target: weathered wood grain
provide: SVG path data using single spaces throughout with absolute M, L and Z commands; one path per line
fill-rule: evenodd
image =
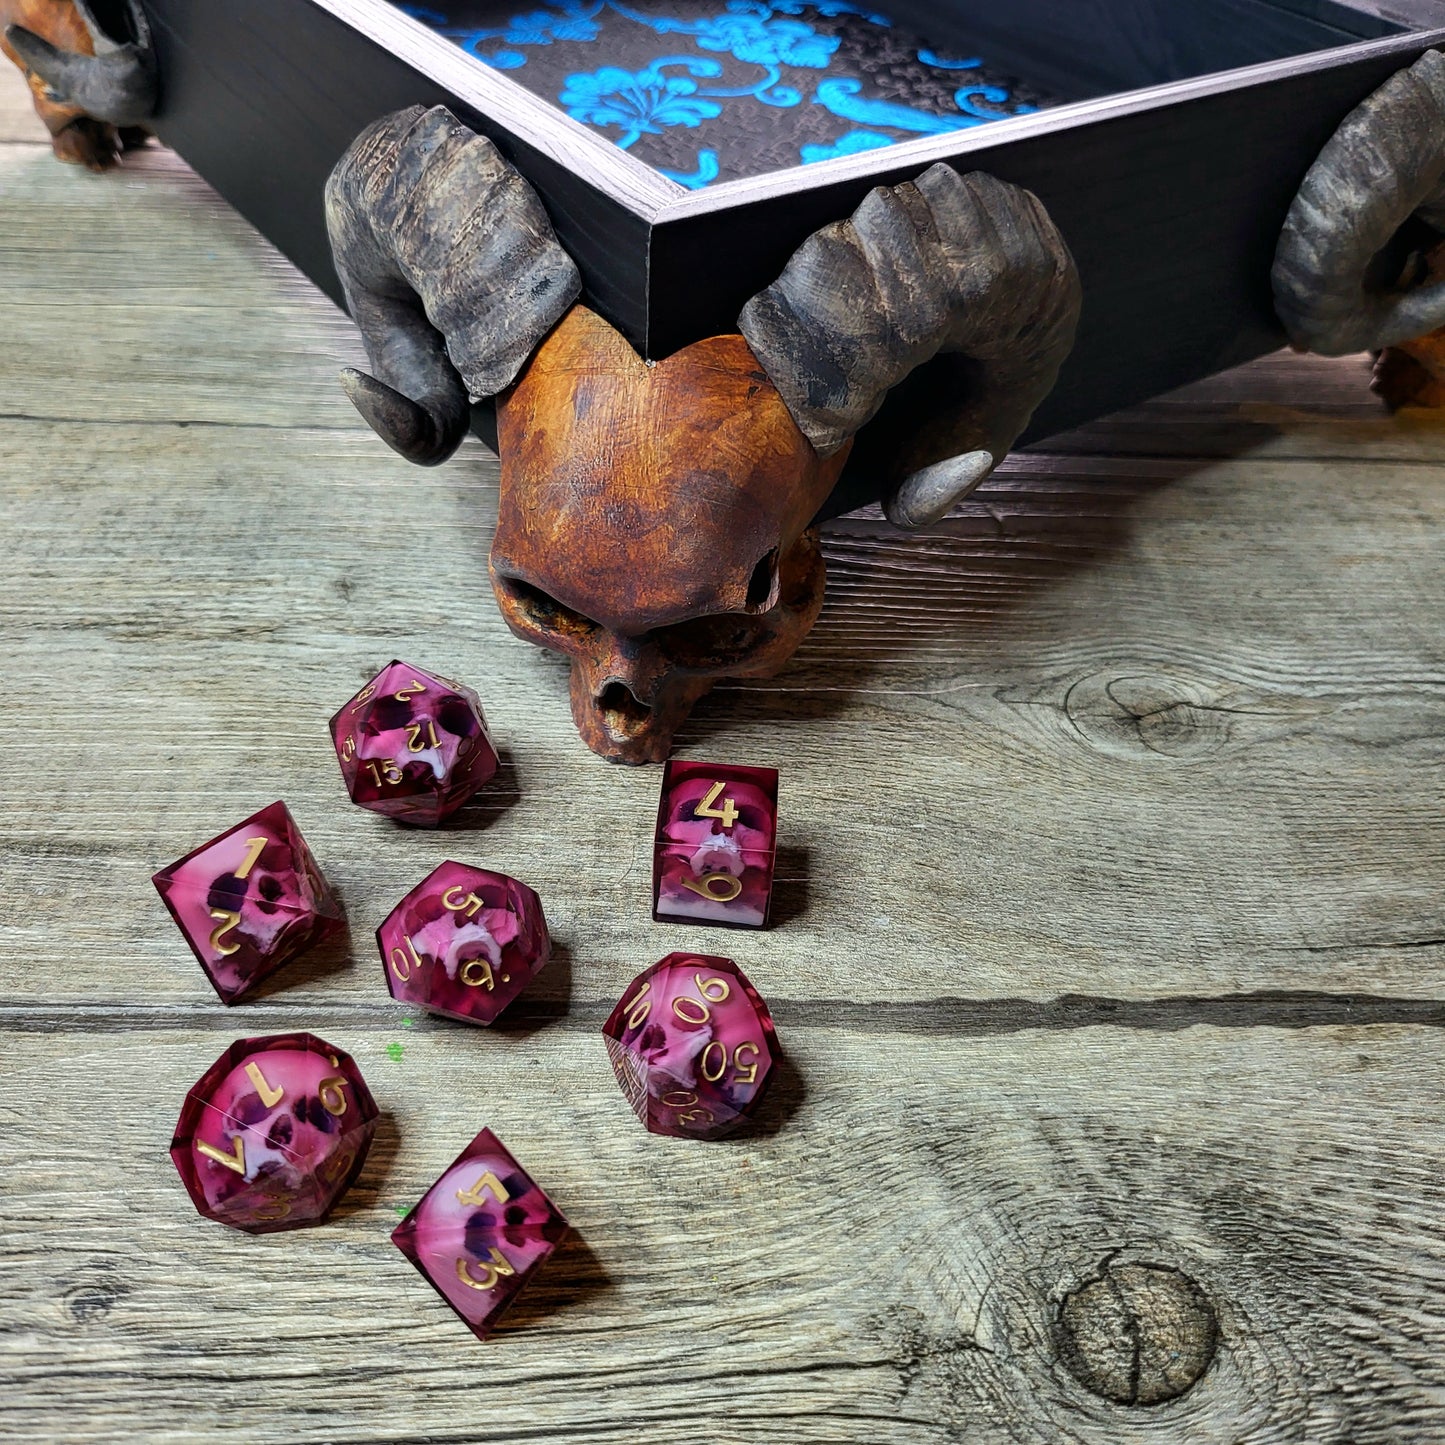
M 671 947 L 718 948 L 719 935 L 649 922 L 647 845 L 658 773 L 607 767 L 576 742 L 560 663 L 508 637 L 484 576 L 497 468 L 472 440 L 447 468 L 418 473 L 370 437 L 333 380 L 360 352 L 348 323 L 163 152 L 95 178 L 20 140 L 0 144 L 0 651 L 8 745 L 0 782 L 0 1436 L 29 1440 L 479 1441 L 1178 1442 L 1434 1443 L 1445 1435 L 1441 1143 L 1445 938 L 1445 432 L 1426 414 L 1387 417 L 1367 394 L 1365 362 L 1276 357 L 1018 455 L 960 512 L 915 538 L 855 516 L 830 528 L 831 599 L 806 649 L 778 680 L 718 691 L 686 728 L 685 753 L 780 766 L 785 848 L 777 928 L 725 942 L 772 1003 L 790 1063 L 757 1133 L 698 1148 L 642 1134 L 612 1082 L 597 1030 L 627 980 Z M 327 1228 L 251 1240 L 196 1218 L 164 1153 L 184 1089 L 234 1036 L 309 1027 L 354 1051 L 387 1116 L 361 1184 Z M 218 1006 L 150 888 L 150 871 L 275 796 L 285 796 L 349 908 L 351 940 L 283 970 L 252 1004 Z M 447 855 L 513 871 L 542 892 L 560 954 L 504 1025 L 486 1032 L 403 1013 L 384 995 L 369 933 L 402 891 Z M 385 1240 L 402 1209 L 481 1124 L 493 1125 L 579 1227 L 496 1341 L 478 1346 Z M 399 652 L 477 684 L 505 755 L 501 777 L 442 835 L 407 833 L 346 805 L 323 721 L 372 668 Z M 1212 1363 L 1192 1390 L 1156 1405 L 1111 1403 L 1075 1377 L 1083 1339 L 1096 1385 L 1141 1399 L 1181 1325 L 1137 1286 L 1144 1264 L 1185 1274 L 1218 1318 Z M 1059 1335 L 1064 1300 L 1086 1301 L 1088 1327 Z

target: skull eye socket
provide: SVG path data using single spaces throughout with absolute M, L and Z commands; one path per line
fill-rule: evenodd
M 777 584 L 778 549 L 774 548 L 759 559 L 750 577 L 745 603 L 746 610 L 750 613 L 766 610 L 773 602 Z
M 744 659 L 757 647 L 761 628 L 758 621 L 744 614 L 720 614 L 688 621 L 657 629 L 651 636 L 675 666 L 694 671 L 714 671 Z
M 541 589 L 518 578 L 498 574 L 498 581 L 516 608 L 535 626 L 550 633 L 569 636 L 579 640 L 587 638 L 598 630 L 598 625 L 584 615 L 566 606 Z

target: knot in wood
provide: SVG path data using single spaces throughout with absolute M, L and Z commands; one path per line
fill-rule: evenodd
M 1199 1286 L 1184 1273 L 1168 1267 L 1136 1263 L 1114 1264 L 1106 1259 L 1094 1277 L 1063 1297 L 1055 1329 L 1060 1357 L 1072 1374 L 1091 1391 L 1113 1402 L 1128 1405 L 1154 1405 L 1182 1396 L 1201 1378 L 1215 1355 L 1219 1327 L 1213 1306 Z

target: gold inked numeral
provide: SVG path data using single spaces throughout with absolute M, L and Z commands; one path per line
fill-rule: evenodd
M 727 1066 L 727 1048 L 721 1041 L 715 1039 L 710 1042 L 704 1050 L 700 1058 L 700 1070 L 704 1079 L 710 1082 L 717 1082 L 725 1071 Z M 714 1049 L 718 1050 L 715 1067 L 710 1067 L 709 1061 Z
M 464 1257 L 457 1257 L 455 1267 L 458 1278 L 463 1284 L 480 1291 L 490 1290 L 496 1285 L 500 1277 L 515 1275 L 515 1268 L 497 1248 L 490 1247 L 491 1263 L 469 1261 Z M 472 1274 L 472 1269 L 481 1269 L 481 1275 Z
M 731 1082 L 749 1084 L 756 1083 L 758 1065 L 757 1060 L 760 1054 L 759 1045 L 749 1040 L 736 1045 L 733 1056 L 733 1067 L 738 1071 Z M 749 1050 L 751 1062 L 745 1066 L 742 1057 L 744 1050 Z M 746 1075 L 742 1071 L 746 1067 Z
M 685 1108 L 699 1103 L 699 1098 L 696 1093 L 689 1091 L 672 1091 L 661 1096 L 659 1102 L 666 1107 L 677 1108 Z
M 350 761 L 356 753 L 356 741 L 354 735 L 348 735 L 343 744 L 341 750 L 341 755 L 342 761 Z
M 270 840 L 266 837 L 254 837 L 246 840 L 246 853 L 241 864 L 235 871 L 233 876 L 242 880 L 246 879 L 252 868 Z
M 687 995 L 673 999 L 673 1012 L 682 1021 L 696 1025 L 708 1022 L 712 1015 L 707 1003 Z M 730 996 L 731 990 L 725 979 L 715 976 L 704 980 L 699 973 L 694 975 L 695 986 L 705 1001 L 718 1004 Z M 683 1005 L 688 1005 L 690 1010 L 684 1011 Z
M 448 910 L 456 912 L 465 912 L 467 917 L 474 918 L 483 904 L 483 900 L 473 892 L 462 896 L 461 887 L 453 886 L 443 896 L 441 901 Z M 459 901 L 453 901 L 454 894 L 459 897 Z
M 425 684 L 414 678 L 409 684 L 394 694 L 396 700 L 404 702 L 410 698 L 425 691 Z
M 270 1203 L 253 1210 L 253 1218 L 263 1221 L 272 1222 L 287 1218 L 291 1211 L 291 1203 L 283 1199 L 273 1197 Z
M 241 921 L 240 912 L 216 909 L 210 909 L 209 916 L 213 919 L 220 921 L 209 937 L 209 945 L 214 952 L 223 957 L 233 954 L 240 950 L 240 944 L 233 942 L 225 946 L 221 941 L 227 933 L 239 925 Z
M 361 709 L 375 692 L 376 683 L 374 679 L 357 695 L 354 703 L 351 708 L 352 714 Z
M 195 1146 L 198 1152 L 227 1168 L 236 1172 L 244 1177 L 246 1170 L 244 1139 L 242 1135 L 238 1134 L 233 1137 L 233 1149 L 231 1153 L 222 1152 L 211 1145 L 202 1141 L 197 1141 Z
M 480 957 L 469 961 L 462 966 L 459 975 L 461 982 L 467 986 L 484 986 L 489 992 L 494 990 L 495 984 L 492 967 L 488 959 Z
M 320 1172 L 324 1181 L 329 1184 L 335 1183 L 339 1179 L 350 1169 L 355 1159 L 355 1153 L 351 1150 L 346 1150 L 321 1166 Z
M 719 903 L 729 902 L 737 898 L 742 891 L 742 881 L 728 873 L 711 873 L 699 879 L 690 877 L 682 880 L 681 886 L 690 890 L 707 900 Z M 714 885 L 719 885 L 722 891 L 715 891 Z
M 377 760 L 368 760 L 364 766 L 370 771 L 375 782 L 378 787 L 388 784 L 393 785 L 398 784 L 403 781 L 404 774 L 391 759 L 382 759 L 379 765 Z
M 271 1086 L 265 1078 L 257 1062 L 251 1061 L 245 1067 L 245 1073 L 255 1087 L 263 1103 L 269 1108 L 274 1107 L 284 1096 L 284 1088 Z
M 680 1112 L 677 1116 L 678 1122 L 684 1124 L 696 1124 L 700 1126 L 715 1123 L 715 1116 L 708 1110 L 704 1108 L 694 1108 L 686 1112 Z
M 486 1202 L 482 1195 L 483 1190 L 490 1191 L 497 1203 L 505 1203 L 511 1198 L 506 1188 L 492 1171 L 486 1170 L 475 1184 L 465 1191 L 457 1190 L 457 1198 L 461 1203 L 474 1206 L 481 1206 Z
M 323 1107 L 334 1116 L 343 1115 L 347 1110 L 348 1104 L 345 1096 L 342 1092 L 348 1082 L 344 1077 L 338 1075 L 325 1078 L 318 1085 L 318 1094 Z
M 648 996 L 651 990 L 650 983 L 645 983 L 629 1004 L 624 1006 L 628 1012 L 626 1022 L 629 1029 L 636 1029 L 647 1019 L 653 1002 Z
M 440 746 L 434 724 L 429 718 L 423 722 L 415 722 L 406 725 L 408 734 L 408 750 L 412 752 L 421 752 L 428 746 L 434 749 Z M 430 740 L 429 744 L 422 742 L 422 731 L 424 726 L 427 730 Z
M 393 972 L 399 981 L 407 982 L 411 976 L 412 966 L 419 971 L 424 966 L 417 953 L 413 940 L 404 934 L 405 951 L 400 947 L 395 947 L 390 951 L 389 958 Z
M 724 798 L 722 808 L 715 807 L 718 797 L 723 793 L 725 786 L 724 782 L 718 781 L 713 783 L 707 794 L 696 806 L 694 816 L 701 818 L 716 818 L 722 821 L 724 829 L 732 828 L 738 817 L 736 806 L 731 798 Z

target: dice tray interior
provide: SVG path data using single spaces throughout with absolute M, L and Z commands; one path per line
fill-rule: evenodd
M 816 227 L 848 214 L 871 187 L 914 177 L 936 160 L 988 172 L 1037 192 L 1073 250 L 1084 285 L 1083 319 L 1074 352 L 1024 440 L 1037 439 L 1281 346 L 1270 297 L 1269 268 L 1283 217 L 1302 177 L 1343 116 L 1390 75 L 1445 38 L 1445 30 L 1412 31 L 1368 8 L 1317 0 L 1019 0 L 882 0 L 885 15 L 939 55 L 986 57 L 984 80 L 1003 77 L 1038 110 L 846 155 L 687 187 L 615 143 L 617 132 L 588 127 L 557 103 L 559 50 L 510 70 L 494 68 L 435 28 L 458 13 L 477 30 L 500 31 L 532 5 L 456 0 L 418 20 L 385 0 L 247 0 L 243 5 L 147 0 L 164 84 L 156 131 L 323 289 L 338 297 L 322 215 L 326 174 L 363 125 L 402 105 L 443 103 L 499 145 L 543 197 L 560 239 L 582 269 L 587 301 L 652 358 L 735 326 L 741 304 L 774 278 L 795 247 Z M 776 107 L 767 141 L 753 148 L 769 162 L 806 143 L 818 111 L 803 103 Z M 732 172 L 745 170 L 746 138 L 728 134 L 726 117 L 709 132 Z M 847 472 L 825 511 L 842 512 L 871 493 Z M 728 13 L 724 1 L 672 0 L 683 19 Z M 811 23 L 818 8 L 786 1 L 752 11 Z M 652 34 L 655 56 L 688 54 L 683 36 Z M 637 67 L 637 53 L 606 54 L 606 35 L 591 64 Z M 612 9 L 569 0 L 577 12 Z

